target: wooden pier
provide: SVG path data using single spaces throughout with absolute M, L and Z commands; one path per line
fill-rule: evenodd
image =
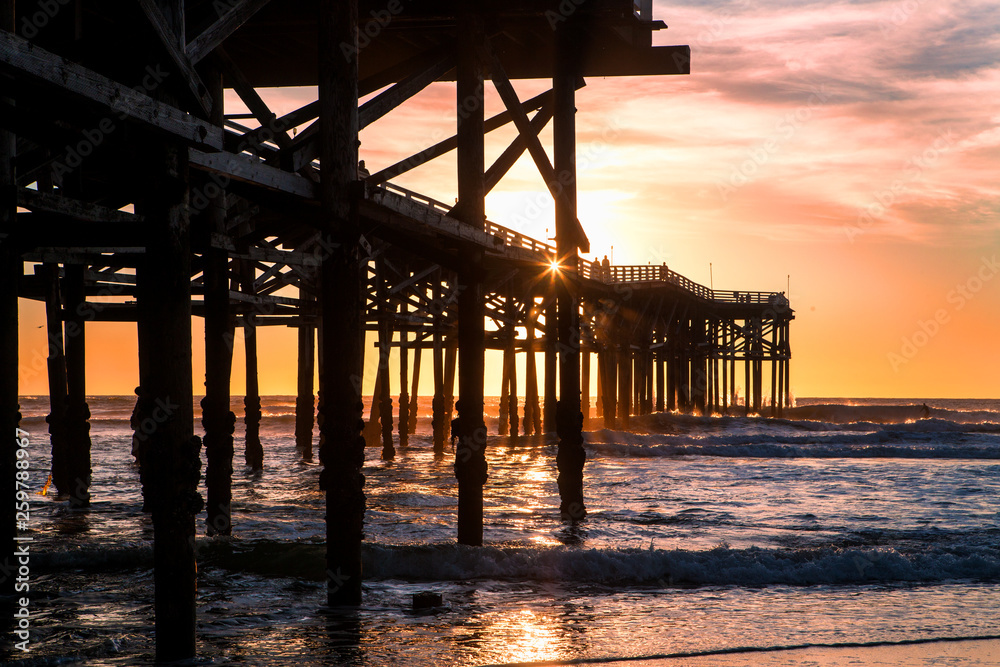
M 576 211 L 576 92 L 590 76 L 688 75 L 691 51 L 685 46 L 652 46 L 652 33 L 667 26 L 651 17 L 651 2 L 626 0 L 492 0 L 478 3 L 335 0 L 230 0 L 226 2 L 145 0 L 123 5 L 0 0 L 0 350 L 0 422 L 10 435 L 18 425 L 17 298 L 45 301 L 48 333 L 53 483 L 74 507 L 90 503 L 91 460 L 84 359 L 87 322 L 136 321 L 140 372 L 134 423 L 143 496 L 154 525 L 157 660 L 195 656 L 195 516 L 204 509 L 208 534 L 230 535 L 235 416 L 229 409 L 234 335 L 240 328 L 246 342 L 245 463 L 255 470 L 263 465 L 255 331 L 267 326 L 296 327 L 299 365 L 295 433 L 303 458 L 313 459 L 313 419 L 319 426 L 320 483 L 327 496 L 328 604 L 360 604 L 364 447 L 379 446 L 388 460 L 413 431 L 418 393 L 433 394 L 433 448 L 442 455 L 454 424 L 459 543 L 483 544 L 483 487 L 488 481 L 484 394 L 502 394 L 500 433 L 513 437 L 544 432 L 558 434 L 558 484 L 565 521 L 585 518 L 583 427 L 592 412 L 605 427 L 628 428 L 630 416 L 665 410 L 710 413 L 762 413 L 764 364 L 771 363 L 770 413 L 778 415 L 789 400 L 789 303 L 783 294 L 708 289 L 662 266 L 597 266 L 578 258 L 590 248 Z M 455 134 L 395 164 L 359 166 L 358 133 L 437 80 L 456 82 Z M 527 151 L 555 200 L 555 246 L 486 220 L 484 198 Z M 454 205 L 445 204 L 395 185 L 391 179 L 455 150 L 459 190 Z M 278 117 L 257 91 L 275 86 L 316 86 L 317 100 Z M 204 439 L 194 436 L 191 354 L 193 345 L 205 345 Z M 485 162 L 485 135 L 512 122 L 518 136 L 492 165 Z M 16 443 L 2 447 L 0 494 L 13 497 Z M 485 350 L 502 352 L 502 387 L 484 387 Z M 529 78 L 552 80 L 551 90 L 522 101 L 510 81 Z M 379 358 L 374 397 L 361 396 L 365 354 Z M 496 88 L 506 110 L 487 119 L 484 110 L 485 85 Z M 1 518 L 3 544 L 13 544 L 15 521 L 9 501 Z M 226 114 L 225 89 L 233 89 L 250 114 Z M 389 359 L 398 359 L 400 396 L 390 397 Z M 191 317 L 205 318 L 205 341 L 191 341 Z M 554 145 L 547 152 L 538 134 L 551 121 Z M 432 377 L 419 376 L 424 352 L 432 357 Z M 747 389 L 745 404 L 737 408 L 737 379 Z M 516 355 L 525 355 L 525 373 L 518 378 Z M 199 493 L 203 461 L 206 499 Z

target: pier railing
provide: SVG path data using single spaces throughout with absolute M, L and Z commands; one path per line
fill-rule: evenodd
M 771 292 L 716 290 L 697 283 L 663 265 L 615 265 L 605 268 L 598 264 L 580 259 L 577 272 L 583 278 L 611 284 L 624 283 L 666 283 L 674 285 L 704 300 L 724 303 L 777 304 L 786 298 L 783 294 Z M 485 224 L 485 231 L 508 246 L 521 248 L 542 254 L 548 262 L 556 256 L 556 247 L 547 243 L 487 220 Z M 426 207 L 443 216 L 451 214 L 452 206 L 390 182 L 385 182 L 375 187 L 402 197 Z
M 555 246 L 535 239 L 524 234 L 487 220 L 485 224 L 485 231 L 496 238 L 502 239 L 503 243 L 508 246 L 521 248 L 540 253 L 544 255 L 550 260 L 555 257 L 556 250 Z M 442 215 L 450 215 L 452 207 L 447 204 L 392 183 L 386 182 L 375 187 L 403 197 L 427 207 Z
M 716 290 L 700 284 L 664 266 L 642 265 L 613 265 L 606 268 L 594 263 L 581 260 L 579 266 L 579 274 L 585 278 L 611 284 L 624 283 L 669 283 L 708 301 L 727 303 L 776 304 L 786 297 L 782 294 L 773 292 L 726 290 Z

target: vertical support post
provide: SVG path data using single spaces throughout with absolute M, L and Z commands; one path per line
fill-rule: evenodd
M 206 460 L 205 479 L 207 500 L 206 511 L 206 531 L 208 535 L 230 535 L 232 531 L 231 512 L 234 435 L 236 416 L 230 409 L 231 395 L 231 379 L 235 321 L 230 305 L 230 277 L 228 252 L 223 248 L 212 246 L 211 234 L 224 234 L 226 230 L 226 195 L 220 186 L 213 184 L 215 191 L 209 193 L 209 186 L 205 185 L 206 195 L 211 194 L 204 215 L 208 236 L 204 253 L 205 315 L 205 395 L 201 402 Z M 209 62 L 204 78 L 213 100 L 212 122 L 221 127 L 224 123 L 224 102 L 222 74 Z
M 147 360 L 140 360 L 140 386 L 157 423 L 147 438 L 147 503 L 151 511 L 154 530 L 154 576 L 156 661 L 165 662 L 194 658 L 196 651 L 196 598 L 195 517 L 205 504 L 197 491 L 201 472 L 200 439 L 194 435 L 190 285 L 191 271 L 190 229 L 188 210 L 189 177 L 186 147 L 180 142 L 149 136 L 139 157 L 148 161 L 143 171 L 145 188 L 139 212 L 145 216 L 149 240 L 137 277 L 138 335 Z M 182 25 L 183 3 L 158 3 L 175 26 Z M 172 102 L 168 92 L 162 91 L 163 101 Z
M 758 317 L 754 319 L 754 344 L 753 348 L 754 354 L 754 411 L 759 414 L 762 406 L 763 366 L 763 337 L 762 320 Z
M 557 354 L 556 349 L 558 336 L 557 317 L 557 300 L 550 295 L 545 310 L 545 334 L 542 421 L 543 432 L 548 433 L 556 431 Z
M 0 505 L 0 589 L 0 595 L 14 596 L 15 572 L 14 539 L 17 535 L 14 497 L 16 490 L 16 453 L 19 448 L 18 439 L 12 436 L 23 434 L 18 431 L 20 419 L 18 396 L 18 310 L 17 292 L 23 266 L 16 240 L 16 185 L 14 161 L 15 149 L 15 134 L 0 126 L 0 368 L 6 369 L 0 375 L 0 430 L 5 435 L 0 448 L 0 496 L 6 500 Z M 15 32 L 14 0 L 0 0 L 0 30 Z M 0 99 L 7 96 L 0 92 Z M 5 103 L 13 100 L 3 99 Z
M 65 265 L 65 311 L 67 400 L 66 405 L 67 471 L 70 482 L 69 503 L 71 507 L 87 507 L 90 503 L 91 465 L 90 411 L 86 399 L 86 354 L 83 310 L 85 298 L 84 293 L 84 266 L 77 264 Z
M 668 332 L 667 339 L 666 378 L 667 392 L 666 401 L 666 410 L 671 412 L 677 409 L 678 355 L 675 332 Z
M 512 328 L 510 337 L 507 343 L 510 355 L 508 379 L 508 408 L 509 432 L 511 437 L 516 440 L 519 434 L 518 399 L 515 337 L 517 332 Z M 509 296 L 511 304 L 513 302 L 513 298 Z
M 745 385 L 744 398 L 745 416 L 749 416 L 752 409 L 752 404 L 751 400 L 752 392 L 751 376 L 752 360 L 752 342 L 753 336 L 751 319 L 745 319 L 744 334 Z
M 719 412 L 720 408 L 719 356 L 719 321 L 714 319 L 710 321 L 710 344 L 709 349 L 711 368 L 712 398 L 712 412 Z
M 604 427 L 608 429 L 616 428 L 617 400 L 617 356 L 611 331 L 604 333 L 608 337 L 604 343 L 604 348 L 601 353 L 599 361 L 603 375 L 602 386 L 602 404 Z
M 656 398 L 656 411 L 662 413 L 665 409 L 665 394 L 666 390 L 664 354 L 665 350 L 661 336 L 659 342 L 659 346 L 655 352 L 655 356 L 654 360 L 655 368 Z
M 459 436 L 457 424 L 453 424 L 453 418 L 458 418 L 455 414 L 455 384 L 458 349 L 458 343 L 457 336 L 453 333 L 446 335 L 445 344 L 444 381 L 445 425 L 451 430 L 450 438 L 455 438 Z
M 590 350 L 581 347 L 581 408 L 583 423 L 586 427 L 590 419 L 591 405 L 590 388 L 591 384 L 590 380 L 591 370 L 591 355 Z
M 414 434 L 416 429 L 418 406 L 418 398 L 420 370 L 421 366 L 422 347 L 418 338 L 414 347 L 413 356 L 413 363 L 412 380 L 408 413 L 407 430 L 408 434 Z
M 369 412 L 369 417 L 364 426 L 363 435 L 367 446 L 376 446 L 380 438 L 379 427 L 381 419 L 381 408 L 382 374 L 376 373 L 375 385 L 373 389 L 371 402 Z
M 646 397 L 645 414 L 649 414 L 653 412 L 653 375 L 655 362 L 653 360 L 653 352 L 649 348 L 649 342 L 650 338 L 646 338 L 646 347 L 644 354 L 643 363 L 646 382 Z M 652 332 L 649 336 L 652 337 Z
M 443 455 L 444 451 L 445 435 L 447 426 L 445 405 L 443 343 L 442 327 L 444 326 L 444 302 L 441 273 L 440 269 L 435 275 L 434 284 L 434 303 L 436 307 L 431 310 L 434 314 L 433 330 L 433 383 L 434 387 L 432 405 L 432 415 L 433 449 L 436 456 Z
M 596 385 L 595 408 L 595 414 L 597 418 L 603 418 L 603 410 L 604 398 L 603 385 L 604 369 L 603 352 L 599 347 L 596 352 L 597 362 Z
M 720 334 L 721 338 L 720 351 L 720 360 L 722 377 L 721 392 L 721 398 L 722 402 L 721 409 L 723 415 L 728 415 L 729 409 L 729 386 L 728 382 L 729 374 L 728 370 L 729 366 L 728 358 L 732 353 L 729 340 L 729 324 L 728 320 L 720 320 Z
M 782 418 L 785 405 L 784 376 L 784 343 L 785 327 L 775 318 L 775 322 L 778 338 L 778 343 L 774 351 L 775 357 L 775 366 L 773 371 L 777 376 L 777 416 Z
M 693 406 L 703 415 L 707 414 L 708 377 L 707 370 L 707 359 L 704 349 L 707 334 L 706 327 L 706 320 L 700 316 L 692 319 L 691 325 L 692 341 L 691 373 L 692 401 Z
M 71 484 L 68 467 L 69 456 L 65 422 L 67 391 L 66 366 L 64 352 L 63 326 L 61 317 L 62 303 L 60 289 L 59 268 L 57 264 L 46 264 L 43 268 L 45 273 L 47 290 L 45 303 L 46 325 L 48 344 L 47 371 L 49 392 L 50 412 L 46 418 L 50 437 L 52 479 L 59 496 L 69 495 Z
M 364 354 L 364 269 L 360 256 L 355 195 L 358 175 L 358 0 L 321 0 L 319 7 L 319 132 L 321 169 L 320 194 L 322 215 L 333 249 L 321 264 L 322 335 L 320 430 L 321 489 L 326 492 L 327 601 L 330 606 L 359 606 L 362 598 L 362 574 L 361 551 L 365 505 L 363 468 L 364 448 L 361 392 Z
M 529 312 L 527 321 L 525 346 L 526 352 L 525 375 L 525 385 L 524 434 L 541 434 L 541 416 L 539 412 L 539 405 L 535 338 L 536 334 L 537 314 L 533 297 L 529 297 Z
M 785 405 L 790 408 L 792 405 L 792 388 L 789 382 L 789 378 L 790 368 L 792 364 L 792 351 L 791 342 L 788 337 L 791 331 L 788 320 L 785 320 L 783 328 L 785 333 L 785 344 L 783 345 L 785 357 Z
M 564 195 L 555 199 L 555 217 L 557 254 L 561 269 L 558 293 L 558 338 L 560 345 L 560 397 L 557 416 L 559 441 L 557 456 L 558 476 L 557 481 L 561 497 L 560 512 L 564 519 L 578 521 L 586 516 L 583 493 L 583 470 L 587 456 L 583 446 L 581 405 L 580 326 L 580 301 L 574 290 L 575 279 L 579 269 L 577 225 L 576 112 L 575 98 L 578 58 L 575 48 L 575 36 L 571 21 L 557 29 L 556 69 L 553 79 L 553 165 Z
M 296 446 L 304 461 L 313 461 L 313 430 L 315 419 L 315 399 L 314 390 L 315 360 L 315 325 L 303 321 L 298 328 L 297 343 L 298 351 L 296 417 L 295 430 Z M 309 303 L 312 299 L 300 286 L 300 300 L 304 303 Z M 300 320 L 304 318 L 300 312 Z
M 487 479 L 486 446 L 486 429 L 483 416 L 484 397 L 485 334 L 484 329 L 485 307 L 481 272 L 482 254 L 481 249 L 472 249 L 464 255 L 459 277 L 465 288 L 458 295 L 459 379 L 459 443 L 456 450 L 455 473 L 458 480 L 458 543 L 477 546 L 483 541 L 483 487 Z M 484 137 L 485 131 L 483 74 L 479 52 L 485 33 L 482 17 L 476 14 L 476 9 L 463 6 L 459 11 L 457 25 L 459 50 L 457 72 L 457 155 L 459 207 L 458 219 L 480 230 L 485 226 Z
M 382 446 L 381 460 L 394 460 L 395 450 L 392 433 L 393 428 L 389 365 L 391 353 L 392 337 L 392 322 L 394 318 L 394 309 L 390 303 L 385 275 L 385 263 L 381 256 L 375 260 L 375 274 L 378 320 L 378 338 L 379 360 L 377 374 L 377 399 L 380 405 L 379 411 Z
M 263 451 L 259 433 L 262 414 L 258 378 L 258 363 L 255 313 L 251 312 L 243 315 L 243 327 L 245 351 L 246 391 L 244 398 L 245 416 L 245 463 L 255 471 L 263 470 Z M 255 271 L 250 260 L 242 259 L 240 263 L 242 288 L 244 293 L 251 295 L 255 294 Z
M 631 351 L 629 341 L 623 338 L 619 338 L 617 363 L 618 369 L 618 427 L 627 430 L 630 424 L 631 404 Z
M 400 447 L 408 447 L 408 432 L 410 404 L 408 390 L 408 381 L 409 377 L 408 362 L 409 358 L 408 349 L 408 343 L 409 335 L 406 329 L 408 308 L 405 298 L 400 298 L 400 317 L 398 321 L 400 325 L 399 336 L 400 340 L 399 349 L 399 379 L 398 416 L 397 429 Z M 409 274 L 408 270 L 405 275 Z
M 509 434 L 509 402 L 510 396 L 509 391 L 511 362 L 510 364 L 511 350 L 507 340 L 511 337 L 509 327 L 497 332 L 503 344 L 501 368 L 501 390 L 498 409 L 498 435 L 503 436 Z
M 778 328 L 776 320 L 772 318 L 771 373 L 771 393 L 770 397 L 771 405 L 771 416 L 776 418 L 779 408 L 778 404 L 777 381 L 779 360 L 778 359 Z

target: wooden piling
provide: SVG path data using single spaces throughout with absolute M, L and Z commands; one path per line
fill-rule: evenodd
M 414 434 L 416 429 L 418 413 L 419 381 L 421 365 L 422 346 L 418 344 L 414 349 L 413 354 L 413 362 L 412 381 L 410 395 L 410 402 L 408 412 L 407 430 L 408 434 Z
M 378 326 L 378 342 L 379 358 L 376 383 L 377 387 L 375 394 L 379 403 L 379 413 L 382 447 L 381 460 L 394 460 L 395 450 L 393 435 L 392 405 L 389 363 L 391 354 L 392 336 L 392 324 L 394 317 L 394 307 L 390 302 L 388 296 L 388 288 L 385 278 L 385 261 L 380 257 L 375 260 L 375 272 Z
M 458 278 L 463 287 L 458 296 L 459 414 L 460 438 L 456 449 L 455 472 L 458 482 L 458 543 L 481 546 L 483 537 L 483 487 L 487 479 L 486 446 L 486 427 L 483 419 L 485 348 L 484 318 L 485 314 L 481 248 L 471 247 L 464 254 Z M 478 53 L 485 36 L 482 15 L 475 15 L 474 8 L 462 5 L 458 10 L 457 39 L 459 57 L 457 71 L 457 156 L 459 203 L 457 214 L 459 219 L 477 229 L 482 229 L 485 223 L 484 138 L 484 95 L 482 67 Z
M 67 476 L 70 482 L 68 492 L 70 507 L 87 507 L 90 503 L 91 465 L 90 410 L 86 399 L 86 357 L 84 308 L 85 304 L 84 287 L 84 267 L 79 264 L 66 264 L 64 270 L 64 285 L 66 346 L 65 350 L 67 390 L 65 419 L 67 455 Z
M 313 461 L 313 431 L 315 420 L 315 403 L 314 386 L 315 364 L 315 327 L 310 324 L 301 324 L 297 330 L 297 387 L 295 417 L 295 431 L 296 447 L 301 454 L 303 461 Z M 312 300 L 303 289 L 300 289 L 300 298 L 307 302 Z
M 444 419 L 445 427 L 449 433 L 449 438 L 458 437 L 458 433 L 451 433 L 452 420 L 457 416 L 455 412 L 455 385 L 458 350 L 458 342 L 457 333 L 452 332 L 446 337 L 445 344 L 444 377 Z
M 617 354 L 613 341 L 610 337 L 604 343 L 604 348 L 600 354 L 599 361 L 600 370 L 603 374 L 602 387 L 602 405 L 604 428 L 613 430 L 617 425 L 616 416 L 618 412 L 617 403 L 618 392 L 617 387 L 617 374 L 618 369 Z
M 188 148 L 179 142 L 150 135 L 142 145 L 144 191 L 139 211 L 144 217 L 150 240 L 137 274 L 138 334 L 149 359 L 140 365 L 140 384 L 150 403 L 147 452 L 149 487 L 146 500 L 151 509 L 154 532 L 154 597 L 156 661 L 163 662 L 193 658 L 196 652 L 196 604 L 195 515 L 204 507 L 197 489 L 201 470 L 200 439 L 193 434 L 191 307 L 190 299 L 191 255 L 188 210 Z M 158 1 L 161 10 L 175 26 L 181 25 L 181 6 Z
M 234 436 L 236 416 L 231 410 L 231 380 L 235 322 L 230 303 L 230 284 L 229 257 L 226 249 L 214 246 L 211 242 L 212 234 L 224 234 L 226 230 L 226 194 L 216 183 L 218 194 L 207 198 L 207 206 L 203 214 L 206 231 L 204 257 L 205 313 L 204 318 L 205 340 L 205 395 L 201 402 L 206 460 L 205 478 L 206 492 L 206 531 L 208 535 L 230 535 L 232 531 L 231 513 Z M 222 76 L 214 64 L 209 64 L 203 77 L 214 102 L 212 120 L 215 125 L 221 126 L 224 122 L 223 89 Z
M 443 455 L 445 442 L 447 438 L 448 424 L 446 418 L 444 375 L 443 323 L 445 310 L 444 303 L 441 272 L 439 270 L 435 279 L 434 294 L 434 302 L 436 306 L 433 310 L 434 317 L 433 346 L 433 378 L 432 421 L 433 449 L 436 456 Z
M 583 470 L 586 458 L 582 433 L 583 417 L 581 410 L 581 367 L 580 302 L 578 294 L 569 284 L 577 278 L 579 263 L 577 250 L 586 240 L 580 238 L 577 214 L 576 123 L 576 95 L 579 61 L 579 36 L 575 31 L 575 21 L 571 20 L 556 30 L 556 68 L 553 78 L 553 165 L 562 188 L 549 188 L 563 195 L 555 197 L 555 219 L 557 254 L 562 267 L 559 285 L 558 339 L 560 344 L 560 398 L 557 417 L 559 438 L 557 461 L 561 517 L 574 521 L 582 520 L 586 515 L 583 492 Z
M 545 331 L 542 424 L 543 432 L 547 433 L 556 432 L 557 354 L 558 331 L 557 318 L 557 302 L 555 298 L 551 298 L 545 306 Z
M 632 365 L 630 343 L 624 339 L 619 339 L 617 354 L 618 388 L 617 427 L 626 430 L 630 427 L 631 404 L 631 383 Z
M 258 362 L 255 312 L 245 313 L 242 319 L 245 351 L 246 390 L 244 398 L 245 448 L 245 463 L 254 471 L 263 470 L 263 452 L 260 436 L 260 423 L 262 415 L 258 376 Z M 255 292 L 254 282 L 255 278 L 253 266 L 249 260 L 240 260 L 240 267 L 243 292 L 252 296 Z
M 356 57 L 344 54 L 344 47 L 354 47 L 350 53 L 358 54 L 358 0 L 321 0 L 319 7 L 319 131 L 321 171 L 320 195 L 323 218 L 327 226 L 331 251 L 324 257 L 321 268 L 322 345 L 320 419 L 320 459 L 323 465 L 319 483 L 326 494 L 327 601 L 330 606 L 360 605 L 362 597 L 362 574 L 361 551 L 365 505 L 363 467 L 364 448 L 361 393 L 364 349 L 364 278 L 361 263 L 355 198 L 357 191 L 358 163 L 358 65 Z
M 665 362 L 666 386 L 666 404 L 665 409 L 671 412 L 677 409 L 677 392 L 678 370 L 679 365 L 676 338 L 676 334 L 672 331 L 668 334 L 667 341 L 667 356 Z
M 661 336 L 660 345 L 655 352 L 654 361 L 655 366 L 656 402 L 656 411 L 661 413 L 665 411 L 666 401 L 665 402 L 666 383 L 663 341 Z
M 528 318 L 526 328 L 526 336 L 525 347 L 526 351 L 525 374 L 525 386 L 524 431 L 526 435 L 541 433 L 541 419 L 538 390 L 536 350 L 536 340 L 537 310 L 532 299 L 530 303 Z
M 20 422 L 18 390 L 18 285 L 23 269 L 23 264 L 17 244 L 16 224 L 15 134 L 0 126 L 0 367 L 6 370 L 0 374 L 0 430 L 8 435 L 0 446 L 0 496 L 6 500 L 0 504 L 0 568 L 0 595 L 13 596 L 15 583 L 14 539 L 17 534 L 14 497 L 16 492 L 16 455 L 20 447 L 17 439 L 10 436 L 15 434 Z M 14 0 L 0 0 L 0 30 L 15 32 Z M 0 104 L 14 104 L 0 92 Z
M 408 365 L 409 355 L 409 335 L 404 325 L 399 332 L 400 343 L 399 348 L 399 384 L 400 392 L 398 398 L 398 415 L 397 432 L 400 447 L 408 446 L 410 401 L 407 388 L 409 379 Z M 399 321 L 405 325 L 408 315 L 408 306 L 404 297 L 399 299 Z
M 59 268 L 58 264 L 45 264 L 43 268 L 47 288 L 45 304 L 46 324 L 48 344 L 47 370 L 49 393 L 50 411 L 46 418 L 48 425 L 51 453 L 51 467 L 52 481 L 59 496 L 69 496 L 72 484 L 69 471 L 69 456 L 66 429 L 66 412 L 67 386 L 62 317 L 61 318 L 62 302 L 60 288 Z
M 501 388 L 498 409 L 498 435 L 503 436 L 508 435 L 509 431 L 509 402 L 510 396 L 509 391 L 511 366 L 510 362 L 511 358 L 511 351 L 507 341 L 509 334 L 506 329 L 498 333 L 503 342 L 503 346 L 501 366 Z

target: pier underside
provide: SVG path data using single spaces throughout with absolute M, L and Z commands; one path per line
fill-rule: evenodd
M 761 413 L 768 376 L 772 415 L 788 405 L 791 308 L 782 293 L 711 290 L 661 266 L 594 266 L 578 258 L 590 245 L 576 214 L 575 94 L 590 76 L 688 75 L 690 48 L 652 45 L 652 33 L 667 26 L 651 17 L 650 3 L 615 0 L 457 2 L 232 0 L 228 2 L 143 0 L 126 5 L 0 1 L 0 349 L 6 369 L 17 368 L 17 298 L 46 303 L 53 482 L 73 506 L 86 507 L 92 495 L 85 335 L 93 322 L 137 322 L 139 367 L 133 448 L 155 530 L 157 659 L 183 659 L 195 656 L 195 516 L 205 509 L 209 534 L 230 535 L 235 416 L 229 409 L 234 335 L 246 340 L 245 464 L 262 468 L 256 330 L 270 326 L 296 328 L 299 361 L 296 439 L 304 459 L 319 458 L 327 501 L 328 604 L 360 604 L 364 445 L 378 446 L 389 459 L 412 431 L 418 392 L 434 396 L 434 448 L 443 455 L 450 436 L 457 436 L 458 542 L 478 546 L 483 540 L 483 485 L 487 482 L 484 394 L 502 394 L 500 434 L 557 433 L 561 513 L 567 522 L 585 518 L 583 425 L 598 417 L 606 427 L 628 428 L 630 416 L 665 410 Z M 395 164 L 358 166 L 358 133 L 436 81 L 456 81 L 455 134 Z M 484 199 L 523 154 L 530 155 L 556 204 L 554 246 L 486 220 Z M 391 180 L 453 151 L 458 155 L 458 193 L 451 206 L 397 186 Z M 315 86 L 317 99 L 280 117 L 267 108 L 260 88 Z M 193 345 L 205 348 L 204 439 L 194 436 L 191 358 Z M 8 371 L 0 386 L 0 420 L 9 433 L 19 424 L 17 374 Z M 493 164 L 485 164 L 484 136 L 512 122 L 518 136 Z M 17 443 L 2 448 L 0 492 L 12 497 Z M 512 79 L 551 79 L 552 89 L 529 100 L 518 98 Z M 503 355 L 502 387 L 484 387 L 485 351 Z M 379 359 L 374 396 L 362 396 L 365 354 Z M 483 110 L 485 85 L 497 89 L 505 111 L 488 119 Z M 10 546 L 18 533 L 13 513 L 3 514 L 1 539 Z M 225 90 L 233 90 L 250 113 L 225 113 Z M 390 397 L 389 359 L 397 360 L 401 395 Z M 205 318 L 205 341 L 191 339 L 191 317 Z M 552 149 L 543 146 L 538 133 L 552 122 Z M 432 378 L 419 377 L 424 354 L 432 356 Z M 319 453 L 313 453 L 313 424 L 319 425 Z M 737 378 L 747 393 L 738 407 Z

